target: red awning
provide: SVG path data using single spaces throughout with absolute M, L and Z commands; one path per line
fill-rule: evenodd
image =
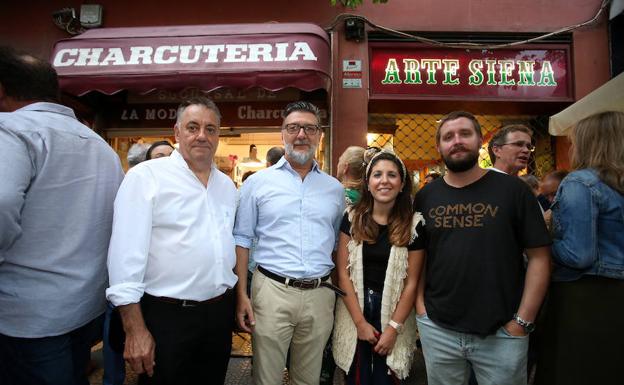
M 65 92 L 76 95 L 82 95 L 92 91 L 113 94 L 122 90 L 144 93 L 157 89 L 179 89 L 194 87 L 207 91 L 222 87 L 246 88 L 259 87 L 274 91 L 288 87 L 309 91 L 317 89 L 328 89 L 330 84 L 330 52 L 328 36 L 319 26 L 303 23 L 270 23 L 266 24 L 238 24 L 156 27 L 110 28 L 89 30 L 81 35 L 56 42 L 51 60 L 58 73 L 61 89 Z

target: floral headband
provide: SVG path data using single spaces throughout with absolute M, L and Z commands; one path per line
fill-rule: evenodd
M 365 174 L 367 181 L 371 166 L 376 158 L 383 154 L 391 155 L 393 158 L 397 160 L 401 167 L 403 174 L 402 182 L 405 182 L 405 180 L 407 176 L 406 168 L 402 160 L 393 152 L 389 150 L 383 149 L 381 149 L 373 155 L 366 165 L 366 170 Z

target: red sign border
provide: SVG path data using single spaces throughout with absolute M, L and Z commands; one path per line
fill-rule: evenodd
M 368 47 L 369 61 L 368 76 L 369 74 L 369 100 L 443 100 L 466 101 L 490 101 L 513 102 L 535 102 L 535 98 L 518 98 L 486 97 L 465 96 L 461 95 L 453 96 L 429 95 L 398 95 L 374 93 L 371 84 L 371 77 L 370 64 L 373 58 L 373 50 L 375 47 L 386 48 L 398 47 L 429 48 L 437 48 L 427 44 L 410 42 L 370 42 Z M 574 95 L 576 94 L 575 85 L 572 80 L 572 74 L 574 70 L 571 58 L 571 44 L 528 44 L 505 48 L 506 49 L 520 50 L 531 49 L 548 49 L 553 50 L 557 49 L 565 51 L 568 69 L 566 76 L 569 92 L 567 97 L 552 97 L 542 102 L 571 102 L 575 101 Z M 450 48 L 451 51 L 456 48 Z

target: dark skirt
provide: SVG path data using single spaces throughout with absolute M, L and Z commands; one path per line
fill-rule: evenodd
M 551 283 L 548 300 L 545 306 L 544 322 L 541 326 L 541 347 L 537 366 L 536 385 L 619 385 L 624 383 L 624 301 L 624 280 L 620 280 L 594 276 L 586 276 L 576 281 Z

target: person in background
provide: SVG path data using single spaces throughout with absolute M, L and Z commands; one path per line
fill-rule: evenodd
M 257 162 L 257 163 L 261 162 L 257 157 L 257 148 L 255 144 L 251 144 L 249 147 L 249 156 L 243 158 L 243 163 L 248 162 Z
M 526 183 L 531 189 L 531 190 L 536 197 L 539 195 L 539 191 L 540 187 L 538 178 L 535 176 L 531 174 L 520 175 L 519 177 L 522 181 Z
M 149 145 L 144 143 L 134 143 L 129 149 L 127 155 L 127 160 L 129 169 L 137 165 L 142 162 L 146 160 L 146 155 Z
M 544 210 L 548 210 L 551 206 L 557 192 L 559 186 L 562 180 L 570 173 L 566 170 L 557 170 L 551 172 L 544 176 L 541 184 L 540 185 L 540 194 L 538 195 L 538 199 Z
M 234 239 L 232 233 L 236 209 L 236 189 L 231 179 L 217 169 L 214 158 L 219 142 L 220 113 L 218 107 L 207 97 L 195 97 L 185 101 L 178 107 L 174 133 L 179 146 L 170 156 L 145 162 L 130 170 L 123 181 L 115 200 L 115 211 L 108 258 L 110 286 L 106 291 L 107 299 L 118 307 L 126 334 L 124 356 L 135 372 L 140 374 L 140 384 L 220 384 L 224 382 L 231 349 L 231 334 L 234 324 L 235 297 L 232 290 L 238 280 L 233 271 L 236 262 Z
M 508 174 L 513 176 L 517 176 L 519 172 L 527 167 L 531 153 L 536 149 L 532 142 L 532 131 L 527 126 L 520 124 L 511 124 L 503 127 L 493 135 L 488 145 L 488 151 L 492 165 L 492 170 Z
M 336 179 L 321 171 L 315 157 L 323 132 L 320 126 L 320 110 L 310 102 L 300 101 L 287 105 L 281 131 L 286 153 L 276 165 L 256 172 L 241 187 L 239 208 L 234 233 L 236 243 L 238 284 L 237 319 L 240 328 L 253 333 L 254 349 L 253 377 L 256 385 L 273 385 L 281 383 L 288 348 L 291 352 L 290 379 L 293 385 L 318 384 L 320 377 L 323 351 L 332 329 L 336 287 L 331 284 L 330 274 L 334 266 L 332 253 L 336 246 L 340 220 L 344 207 L 343 189 Z M 247 294 L 247 276 L 249 250 L 255 238 L 257 243 L 254 253 L 257 267 L 253 275 L 251 301 Z
M 411 198 L 411 180 L 403 163 L 394 153 L 384 150 L 373 156 L 366 168 L 365 178 L 360 188 L 363 195 L 356 205 L 349 207 L 342 220 L 337 257 L 337 270 L 339 285 L 347 295 L 337 301 L 333 341 L 333 350 L 336 363 L 347 373 L 347 383 L 351 385 L 392 385 L 407 377 L 410 371 L 417 336 L 415 316 L 413 305 L 419 278 L 424 261 L 423 217 L 419 212 L 412 215 Z
M 437 173 L 439 172 L 431 171 L 433 172 L 429 172 L 425 177 L 424 182 L 425 185 L 428 184 L 441 177 L 441 174 Z
M 170 156 L 174 149 L 175 149 L 173 145 L 168 141 L 164 140 L 165 141 L 158 141 L 151 144 L 146 153 L 145 160 L 156 159 L 158 158 Z
M 266 156 L 266 166 L 267 168 L 272 166 L 276 164 L 284 155 L 284 148 L 277 146 L 270 148 Z
M 346 205 L 354 205 L 359 199 L 360 192 L 359 191 L 362 182 L 364 171 L 364 166 L 365 162 L 364 157 L 366 151 L 364 148 L 357 146 L 349 146 L 339 158 L 337 166 L 337 172 L 336 177 L 340 180 L 344 187 Z
M 43 384 L 88 385 L 86 372 L 92 343 L 101 336 L 106 303 L 103 293 L 107 285 L 106 258 L 113 216 L 113 202 L 123 175 L 119 157 L 101 137 L 77 120 L 74 111 L 58 103 L 59 91 L 57 74 L 48 62 L 6 47 L 0 47 L 0 171 L 2 179 L 0 186 L 0 383 L 4 385 Z
M 536 385 L 564 385 L 590 384 L 613 385 L 622 383 L 621 367 L 624 360 L 624 307 L 622 303 L 624 296 L 624 112 L 603 112 L 582 120 L 571 130 L 571 163 L 574 170 L 564 178 L 553 201 L 553 252 L 554 270 L 545 312 L 544 339 L 537 370 Z

